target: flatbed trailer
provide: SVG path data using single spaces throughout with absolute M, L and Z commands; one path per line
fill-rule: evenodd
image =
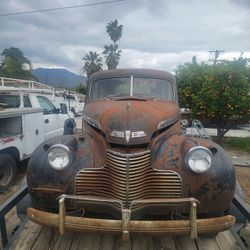
M 191 240 L 189 236 L 185 236 L 171 237 L 173 236 L 163 237 L 137 236 L 131 236 L 130 242 L 122 242 L 122 237 L 117 235 L 88 233 L 81 233 L 67 232 L 62 236 L 59 235 L 58 230 L 53 229 L 40 226 L 30 221 L 28 221 L 23 227 L 19 235 L 10 247 L 10 249 L 16 250 L 23 249 L 56 249 L 60 250 L 62 249 L 67 250 L 71 249 L 102 250 L 131 249 L 136 250 L 153 249 L 157 250 L 164 249 L 174 250 L 175 249 L 209 249 L 227 250 L 232 249 L 242 249 L 230 230 L 220 233 L 214 238 L 201 238 L 199 237 L 195 240 Z
M 63 249 L 67 250 L 71 249 L 106 250 L 129 249 L 134 250 L 155 249 L 155 250 L 166 249 L 172 250 L 205 249 L 212 250 L 247 249 L 234 229 L 221 232 L 215 237 L 211 238 L 199 237 L 193 241 L 189 236 L 167 236 L 163 237 L 136 235 L 131 235 L 129 242 L 123 242 L 121 235 L 102 234 L 90 233 L 78 233 L 66 231 L 62 237 L 57 229 L 47 228 L 34 223 L 26 218 L 21 222 L 13 210 L 15 206 L 28 192 L 27 185 L 24 183 L 21 188 L 0 206 L 0 224 L 3 247 L 3 250 L 10 249 L 16 250 L 25 249 L 49 249 L 53 250 L 56 249 L 60 250 Z M 245 217 L 249 220 L 249 208 L 245 208 L 239 196 L 235 196 L 233 202 L 239 209 Z M 7 233 L 6 226 L 12 227 L 12 233 Z M 5 215 L 10 211 L 12 211 L 10 216 L 5 220 Z M 19 227 L 15 227 L 15 225 L 19 220 Z

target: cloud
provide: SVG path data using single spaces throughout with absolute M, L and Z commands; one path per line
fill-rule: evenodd
M 246 56 L 250 51 L 250 41 L 249 1 L 245 0 L 236 1 L 230 0 L 212 1 L 191 0 L 187 1 L 181 0 L 160 0 L 156 1 L 148 0 L 127 0 L 120 2 L 59 11 L 36 13 L 31 14 L 0 17 L 0 50 L 13 46 L 21 49 L 34 65 L 63 67 L 73 71 L 78 72 L 83 64 L 81 59 L 90 49 L 102 54 L 104 44 L 109 44 L 110 40 L 105 31 L 106 24 L 117 18 L 120 24 L 123 24 L 123 35 L 118 45 L 122 50 L 122 55 L 119 67 L 142 67 L 163 69 L 173 71 L 178 64 L 190 61 L 193 55 L 197 56 L 198 60 L 203 61 L 209 58 L 208 50 L 221 49 L 226 51 L 225 55 L 238 55 L 243 50 Z M 0 2 L 0 14 L 14 12 L 52 8 L 90 3 L 95 1 L 69 0 L 35 0 L 10 0 Z

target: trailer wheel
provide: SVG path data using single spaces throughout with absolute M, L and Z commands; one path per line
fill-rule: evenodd
M 7 190 L 13 183 L 15 179 L 17 168 L 16 163 L 12 156 L 8 154 L 4 153 L 5 154 L 0 154 L 0 193 L 1 193 Z

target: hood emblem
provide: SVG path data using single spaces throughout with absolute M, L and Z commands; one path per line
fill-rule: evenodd
M 125 138 L 126 142 L 129 143 L 131 137 L 132 138 L 140 138 L 146 136 L 146 133 L 143 131 L 138 131 L 132 132 L 129 130 L 124 131 L 126 132 L 120 131 L 112 131 L 110 135 L 110 136 L 115 137 L 121 138 Z
M 131 136 L 131 131 L 130 130 L 126 130 L 125 133 L 125 138 L 127 143 L 129 143 Z

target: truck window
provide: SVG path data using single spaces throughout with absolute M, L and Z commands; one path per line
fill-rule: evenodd
M 142 77 L 132 76 L 130 77 L 114 77 L 103 79 L 99 79 L 93 82 L 91 86 L 90 93 L 90 99 L 94 99 L 105 98 L 113 95 L 113 96 L 117 95 L 122 96 L 149 97 L 154 97 L 158 99 L 164 99 L 171 100 L 175 99 L 173 87 L 171 82 L 165 79 L 152 78 L 148 77 Z
M 0 95 L 0 103 L 5 104 L 7 105 L 3 105 L 7 108 L 16 108 L 20 107 L 20 96 L 18 95 L 7 95 L 5 94 L 3 95 L 4 94 Z M 28 96 L 23 96 L 24 103 L 24 107 L 31 107 L 31 104 L 29 99 Z
M 40 106 L 42 106 L 40 107 L 44 109 L 44 113 L 47 114 L 49 114 L 54 113 L 55 109 L 54 105 L 51 103 L 49 99 L 43 96 L 37 96 L 37 100 L 38 100 Z
M 101 79 L 94 82 L 93 83 L 91 87 L 91 91 L 90 98 L 93 99 L 105 98 L 111 95 L 122 95 L 129 96 L 130 94 L 130 87 L 131 81 L 130 77 L 121 77 L 119 78 L 113 78 Z

